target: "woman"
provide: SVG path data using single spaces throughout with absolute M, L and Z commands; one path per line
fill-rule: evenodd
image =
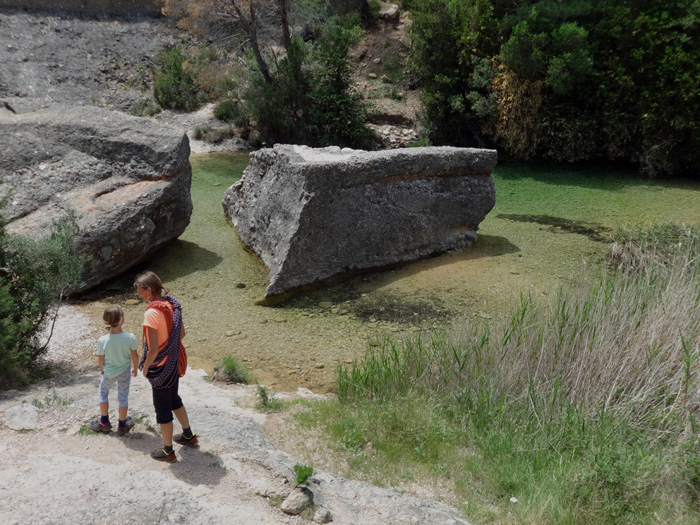
M 197 446 L 197 437 L 191 430 L 186 410 L 178 394 L 179 378 L 178 362 L 181 349 L 181 341 L 185 335 L 180 305 L 176 299 L 169 295 L 162 296 L 165 291 L 159 277 L 151 271 L 146 271 L 136 276 L 134 286 L 139 296 L 149 305 L 144 315 L 143 330 L 144 352 L 138 367 L 151 384 L 153 392 L 153 401 L 156 414 L 156 421 L 160 424 L 164 445 L 162 449 L 157 449 L 150 453 L 152 458 L 160 461 L 173 462 L 177 460 L 172 444 L 176 443 L 192 447 Z M 173 435 L 173 413 L 183 428 L 182 434 Z

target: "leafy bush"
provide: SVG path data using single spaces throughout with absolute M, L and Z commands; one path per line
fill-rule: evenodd
M 590 0 L 557 4 L 548 0 L 508 1 L 428 0 L 410 3 L 413 22 L 410 32 L 415 50 L 411 60 L 413 74 L 423 87 L 423 102 L 433 143 L 478 146 L 491 139 L 517 158 L 540 157 L 564 162 L 599 158 L 622 159 L 638 163 L 641 171 L 649 176 L 676 173 L 697 173 L 700 132 L 700 47 L 692 44 L 700 28 L 700 7 L 692 0 L 669 3 L 657 1 L 630 4 L 622 0 L 603 2 Z
M 295 473 L 295 481 L 297 485 L 303 485 L 307 484 L 308 478 L 313 475 L 314 470 L 312 466 L 303 465 L 299 464 L 295 464 L 293 468 Z
M 129 108 L 127 112 L 131 115 L 138 116 L 152 116 L 161 112 L 162 108 L 155 102 L 151 100 L 146 99 L 142 99 L 135 103 Z
M 215 107 L 213 112 L 215 117 L 220 120 L 227 122 L 239 122 L 241 118 L 239 110 L 239 104 L 233 100 L 224 100 Z
M 261 411 L 266 412 L 278 410 L 284 405 L 274 394 L 270 389 L 262 385 L 257 385 L 256 394 L 258 398 L 258 402 L 256 404 L 256 408 Z
M 73 244 L 78 229 L 74 215 L 68 214 L 54 224 L 50 236 L 37 240 L 5 234 L 5 221 L 0 217 L 0 377 L 5 385 L 24 383 L 32 378 L 37 358 L 45 352 L 48 342 L 40 340 L 40 335 L 48 323 L 54 301 L 62 297 L 70 288 L 78 286 L 80 282 L 81 262 Z
M 335 145 L 371 149 L 379 145 L 376 136 L 365 124 L 367 109 L 358 93 L 353 93 L 347 56 L 350 45 L 362 35 L 359 26 L 348 24 L 339 18 L 325 24 L 321 37 L 313 48 L 298 37 L 294 37 L 285 57 L 280 60 L 274 73 L 274 81 L 269 83 L 255 66 L 251 66 L 251 76 L 249 86 L 243 96 L 242 114 L 251 114 L 261 132 L 263 140 L 271 144 L 279 142 L 298 143 L 316 146 Z
M 190 111 L 198 108 L 201 103 L 200 87 L 197 83 L 197 75 L 193 69 L 185 66 L 187 58 L 181 48 L 175 48 L 169 51 L 162 52 L 157 59 L 158 68 L 153 89 L 153 93 L 156 100 L 163 107 Z

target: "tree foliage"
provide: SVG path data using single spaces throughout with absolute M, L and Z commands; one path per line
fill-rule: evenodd
M 349 48 L 363 36 L 359 24 L 359 17 L 330 18 L 327 13 L 327 0 L 204 0 L 200 2 L 189 0 L 161 0 L 165 13 L 179 19 L 181 27 L 202 28 L 209 24 L 202 22 L 215 13 L 245 36 L 240 45 L 249 49 L 247 86 L 216 109 L 220 115 L 244 127 L 252 122 L 260 133 L 260 140 L 270 144 L 279 142 L 298 143 L 316 146 L 336 145 L 371 149 L 378 145 L 378 139 L 366 125 L 369 110 L 359 93 L 353 90 L 347 55 Z M 276 48 L 272 46 L 274 42 L 281 44 Z
M 423 87 L 423 99 L 431 137 L 434 143 L 470 145 L 491 141 L 516 157 L 571 161 L 601 158 L 638 162 L 641 171 L 649 175 L 696 173 L 700 142 L 700 2 L 696 0 L 628 2 L 624 0 L 573 0 L 567 3 L 553 0 L 427 0 L 411 3 L 413 23 L 411 31 L 415 52 L 412 58 L 413 71 Z
M 162 52 L 158 58 L 158 68 L 153 89 L 154 98 L 162 107 L 184 110 L 194 110 L 201 104 L 202 100 L 195 70 L 186 66 L 187 57 L 181 48 L 177 47 L 171 50 Z
M 249 87 L 243 97 L 243 112 L 251 114 L 267 143 L 298 143 L 316 146 L 335 145 L 371 149 L 376 146 L 377 140 L 374 134 L 365 124 L 368 111 L 361 96 L 353 90 L 347 58 L 348 47 L 362 35 L 358 26 L 345 27 L 338 19 L 328 23 L 318 41 L 312 46 L 297 36 L 293 37 L 286 56 L 281 59 L 271 73 L 273 81 L 268 83 L 258 69 L 252 67 Z
M 22 382 L 27 375 L 27 371 L 45 350 L 47 341 L 40 336 L 50 320 L 53 302 L 65 295 L 66 291 L 80 283 L 81 262 L 73 243 L 78 228 L 74 215 L 70 214 L 55 222 L 50 236 L 37 240 L 6 234 L 4 220 L 0 213 L 0 378 L 5 385 Z M 0 201 L 0 212 L 5 203 Z

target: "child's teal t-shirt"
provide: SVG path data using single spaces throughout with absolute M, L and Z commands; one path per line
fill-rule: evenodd
M 99 338 L 97 344 L 97 355 L 105 355 L 104 374 L 109 378 L 117 376 L 129 369 L 131 365 L 131 351 L 138 349 L 136 338 L 134 334 L 126 332 L 116 334 L 107 334 Z

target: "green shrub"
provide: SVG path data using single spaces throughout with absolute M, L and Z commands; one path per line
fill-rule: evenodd
M 157 59 L 158 68 L 153 89 L 153 93 L 156 100 L 163 107 L 190 111 L 199 107 L 202 100 L 200 89 L 197 83 L 197 73 L 190 67 L 185 67 L 187 57 L 179 47 L 169 51 L 162 52 Z
M 216 376 L 222 374 L 226 377 L 229 382 L 238 383 L 251 383 L 252 377 L 247 369 L 232 355 L 226 355 L 218 361 L 214 368 L 214 375 Z
M 422 87 L 422 98 L 431 140 L 436 144 L 481 145 L 486 137 L 517 158 L 543 158 L 569 162 L 599 158 L 622 159 L 640 164 L 640 171 L 648 175 L 681 174 L 696 175 L 700 142 L 700 46 L 692 44 L 700 26 L 700 10 L 695 1 L 631 3 L 621 0 L 605 2 L 569 2 L 559 5 L 547 0 L 474 1 L 425 0 L 410 3 L 413 22 L 410 31 L 414 50 L 410 58 L 412 75 Z
M 293 468 L 295 473 L 295 481 L 297 485 L 303 485 L 307 484 L 308 478 L 313 475 L 314 470 L 312 466 L 303 465 L 299 464 L 295 464 Z
M 128 110 L 127 113 L 131 115 L 144 117 L 147 116 L 152 116 L 157 114 L 161 112 L 162 108 L 155 102 L 151 100 L 146 99 L 142 99 L 133 104 Z
M 252 115 L 260 130 L 264 141 L 271 144 L 280 142 L 322 146 L 334 145 L 370 149 L 377 147 L 379 142 L 372 130 L 365 125 L 368 110 L 359 94 L 353 92 L 347 56 L 350 45 L 361 37 L 361 29 L 357 26 L 346 27 L 347 23 L 339 18 L 325 24 L 323 33 L 313 48 L 298 37 L 294 37 L 285 57 L 280 60 L 274 73 L 274 82 L 267 82 L 255 66 L 251 66 L 251 76 L 248 88 L 243 95 L 243 112 Z
M 61 298 L 70 289 L 79 285 L 82 266 L 73 242 L 78 230 L 75 215 L 69 214 L 54 223 L 51 233 L 47 237 L 37 240 L 5 234 L 5 222 L 0 218 L 0 377 L 4 385 L 21 384 L 32 379 L 33 375 L 37 373 L 36 360 L 46 350 L 48 342 L 40 340 L 40 335 L 48 323 L 54 301 Z M 4 200 L 0 205 L 0 211 L 4 204 Z
M 258 402 L 256 404 L 256 408 L 261 411 L 265 412 L 278 410 L 282 408 L 283 404 L 274 394 L 270 389 L 262 385 L 257 385 L 256 394 L 258 398 Z
M 369 21 L 377 19 L 379 15 L 381 8 L 381 0 L 368 0 L 364 2 L 361 10 L 361 14 L 362 18 Z
M 233 100 L 227 99 L 218 104 L 214 109 L 213 113 L 216 118 L 225 122 L 233 122 L 237 123 L 241 121 L 241 118 L 239 104 Z

